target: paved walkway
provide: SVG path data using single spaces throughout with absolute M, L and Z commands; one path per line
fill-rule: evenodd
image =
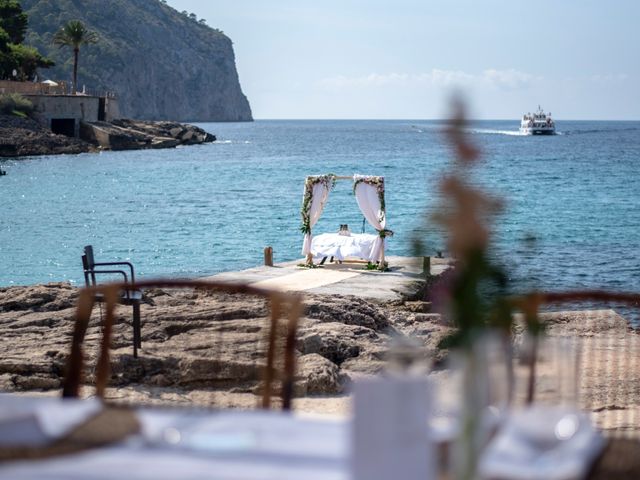
M 368 271 L 362 263 L 327 264 L 314 269 L 308 269 L 298 266 L 303 260 L 280 263 L 272 267 L 261 266 L 237 272 L 226 272 L 208 278 L 217 280 L 243 282 L 258 286 L 286 291 L 304 291 L 316 294 L 352 295 L 364 298 L 382 301 L 397 300 L 400 296 L 413 294 L 417 289 L 417 283 L 424 282 L 423 257 L 402 257 L 392 256 L 387 258 L 390 268 L 389 272 Z M 438 275 L 448 268 L 451 260 L 431 258 L 431 275 Z
M 256 286 L 284 291 L 296 291 L 309 290 L 340 282 L 360 274 L 359 272 L 350 270 L 347 271 L 334 269 L 306 269 L 274 278 L 271 278 L 252 283 Z

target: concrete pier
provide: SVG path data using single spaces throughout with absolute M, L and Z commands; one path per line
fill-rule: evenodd
M 387 258 L 390 270 L 385 272 L 365 269 L 365 265 L 361 263 L 328 263 L 311 269 L 299 266 L 304 263 L 304 259 L 275 264 L 273 267 L 261 266 L 236 272 L 224 272 L 208 278 L 217 280 L 235 282 L 244 282 L 259 286 L 286 291 L 302 291 L 314 294 L 341 295 L 349 295 L 382 302 L 391 301 L 414 294 L 426 280 L 427 273 L 431 275 L 438 275 L 451 267 L 452 259 L 430 258 L 430 272 L 423 272 L 424 257 L 408 257 L 392 256 Z

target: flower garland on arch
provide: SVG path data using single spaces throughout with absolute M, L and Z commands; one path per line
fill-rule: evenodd
M 310 217 L 310 211 L 313 198 L 313 187 L 317 184 L 321 183 L 330 191 L 335 187 L 336 179 L 336 174 L 325 174 L 327 175 L 307 176 L 305 180 L 305 186 L 302 206 L 301 210 L 302 222 L 300 229 L 303 234 L 311 234 Z
M 384 221 L 386 213 L 385 200 L 385 193 L 384 176 L 355 176 L 354 179 L 353 191 L 355 195 L 356 187 L 361 183 L 363 183 L 375 186 L 380 204 L 380 212 L 379 221 L 382 222 Z M 381 235 L 383 237 L 389 235 Z M 386 232 L 391 232 L 390 230 Z

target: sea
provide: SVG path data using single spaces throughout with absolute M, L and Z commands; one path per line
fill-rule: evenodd
M 249 123 L 206 123 L 198 125 L 217 136 L 216 143 L 168 149 L 2 159 L 0 166 L 8 175 L 0 177 L 0 286 L 66 281 L 83 285 L 81 257 L 83 246 L 93 244 L 98 261 L 131 260 L 140 277 L 198 277 L 262 265 L 264 247 L 273 246 L 275 262 L 301 258 L 300 208 L 306 175 L 330 173 L 347 177 L 356 173 L 385 176 L 386 187 L 387 227 L 396 232 L 387 245 L 387 255 L 447 255 L 446 239 L 431 217 L 441 209 L 440 180 L 452 168 L 454 153 L 443 132 L 445 124 L 439 121 L 399 120 L 336 121 L 332 120 L 262 120 Z M 620 291 L 640 291 L 640 122 L 596 121 L 557 121 L 557 136 L 519 136 L 519 120 L 470 122 L 467 135 L 482 153 L 469 181 L 504 201 L 504 210 L 493 222 L 492 255 L 506 270 L 516 290 L 540 289 L 555 290 L 598 288 Z M 313 232 L 334 232 L 347 223 L 352 232 L 373 232 L 360 213 L 349 180 L 338 181 Z

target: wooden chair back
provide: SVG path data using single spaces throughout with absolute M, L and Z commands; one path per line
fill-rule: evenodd
M 295 351 L 298 320 L 302 312 L 302 301 L 300 296 L 246 285 L 200 280 L 150 280 L 137 282 L 136 287 L 140 289 L 191 289 L 202 291 L 254 295 L 267 299 L 270 305 L 270 314 L 266 331 L 266 358 L 264 362 L 260 406 L 264 408 L 271 408 L 273 397 L 280 396 L 282 409 L 289 410 L 292 402 L 295 371 Z M 103 326 L 95 377 L 96 395 L 103 399 L 110 376 L 110 348 L 114 322 L 114 310 L 120 299 L 120 292 L 127 287 L 127 283 L 116 283 L 86 288 L 80 291 L 70 354 L 68 358 L 66 375 L 63 386 L 63 397 L 77 397 L 83 380 L 83 344 L 96 298 L 102 298 L 107 307 Z M 284 347 L 281 360 L 277 358 L 277 345 L 283 343 Z M 282 362 L 282 371 L 277 370 L 278 359 Z M 284 332 L 285 339 L 277 338 Z
M 640 399 L 638 388 L 640 381 L 640 295 L 633 293 L 618 293 L 602 291 L 578 291 L 574 292 L 538 292 L 516 299 L 515 303 L 524 314 L 525 323 L 536 328 L 542 326 L 542 336 L 535 337 L 533 348 L 527 358 L 528 378 L 526 388 L 526 403 L 538 401 L 543 393 L 539 391 L 541 374 L 538 370 L 539 343 L 544 337 L 544 331 L 548 330 L 550 339 L 561 337 L 566 340 L 565 344 L 574 349 L 577 356 L 577 362 L 556 366 L 565 370 L 574 369 L 567 378 L 575 378 L 576 401 L 583 410 L 591 412 L 596 424 L 605 430 L 618 434 L 623 432 L 638 436 L 640 432 Z

